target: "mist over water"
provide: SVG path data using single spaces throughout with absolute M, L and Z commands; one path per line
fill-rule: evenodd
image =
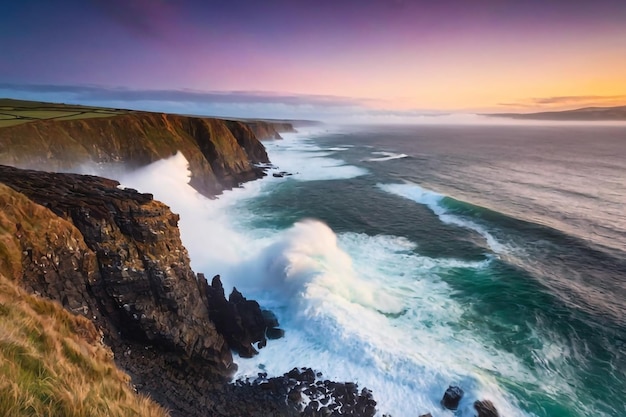
M 438 150 L 426 141 L 417 146 L 414 139 L 421 134 L 412 128 L 405 131 L 344 132 L 339 135 L 324 131 L 287 134 L 285 140 L 265 143 L 276 170 L 294 174 L 284 178 L 266 177 L 209 201 L 187 185 L 189 173 L 182 153 L 119 178 L 123 185 L 151 193 L 181 215 L 180 230 L 196 273 L 221 274 L 227 291 L 233 286 L 276 313 L 287 337 L 269 343 L 254 359 L 238 359 L 238 377 L 256 376 L 259 371 L 278 376 L 296 366 L 310 366 L 332 379 L 355 382 L 374 391 L 380 412 L 402 417 L 431 412 L 434 417 L 453 415 L 438 404 L 448 384 L 461 385 L 467 394 L 455 416 L 474 416 L 472 404 L 475 399 L 491 399 L 504 416 L 616 416 L 625 414 L 623 401 L 626 333 L 603 286 L 620 289 L 624 281 L 595 285 L 596 299 L 583 299 L 571 286 L 570 271 L 579 269 L 582 282 L 572 286 L 584 288 L 586 271 L 565 256 L 573 250 L 580 262 L 598 257 L 579 242 L 575 244 L 551 229 L 468 203 L 450 191 L 459 188 L 475 202 L 482 198 L 453 174 L 468 171 L 462 163 L 441 170 L 458 152 Z M 596 279 L 620 267 L 607 253 L 604 265 L 594 265 Z M 484 169 L 474 161 L 474 173 Z M 434 126 L 432 135 L 444 134 Z M 476 148 L 487 145 L 477 139 Z M 547 261 L 557 256 L 560 264 Z M 493 157 L 486 165 L 499 163 Z M 488 205 L 492 210 L 500 199 Z

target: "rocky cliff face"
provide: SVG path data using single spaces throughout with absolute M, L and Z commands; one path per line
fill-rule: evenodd
M 233 362 L 229 348 L 209 317 L 207 304 L 203 301 L 198 280 L 191 269 L 188 255 L 180 240 L 177 227 L 178 217 L 163 204 L 153 200 L 151 195 L 118 189 L 117 182 L 97 177 L 21 170 L 0 165 L 0 181 L 25 197 L 30 205 L 38 204 L 47 208 L 38 210 L 39 215 L 15 219 L 15 236 L 18 241 L 12 243 L 22 254 L 21 282 L 24 287 L 60 302 L 68 309 L 95 319 L 106 332 L 106 336 L 115 343 L 125 340 L 156 345 L 163 349 L 180 352 L 186 356 L 210 362 L 215 372 L 226 375 L 232 371 Z M 23 224 L 27 221 L 34 226 L 29 229 L 44 229 L 39 232 L 27 232 Z
M 104 118 L 73 120 L 40 120 L 0 129 L 0 163 L 25 168 L 69 171 L 82 164 L 95 163 L 121 163 L 130 167 L 143 166 L 181 151 L 189 162 L 191 174 L 190 184 L 204 195 L 213 196 L 242 182 L 260 177 L 264 174 L 255 164 L 270 162 L 263 146 L 257 138 L 278 135 L 277 130 L 292 128 L 289 124 L 275 124 L 264 122 L 243 122 L 165 114 L 137 112 Z
M 260 140 L 277 139 L 282 139 L 280 133 L 295 132 L 292 124 L 287 122 L 278 122 L 256 121 L 249 121 L 245 123 L 254 133 L 256 137 Z
M 349 415 L 374 416 L 376 403 L 367 389 L 358 392 L 355 384 L 324 381 L 310 369 L 293 370 L 281 377 L 268 379 L 264 374 L 255 380 L 232 385 L 227 382 L 234 369 L 230 348 L 248 356 L 266 342 L 267 329 L 277 325 L 274 316 L 262 311 L 257 303 L 234 291 L 227 301 L 218 277 L 210 284 L 191 270 L 187 253 L 180 240 L 177 225 L 178 217 L 163 204 L 153 200 L 151 195 L 118 188 L 117 181 L 91 176 L 40 172 L 0 166 L 0 274 L 8 277 L 30 292 L 58 301 L 69 311 L 89 318 L 101 329 L 118 365 L 130 374 L 136 387 L 170 410 L 172 416 L 242 416 Z M 305 408 L 302 392 L 315 400 Z M 311 404 L 328 404 L 319 408 Z

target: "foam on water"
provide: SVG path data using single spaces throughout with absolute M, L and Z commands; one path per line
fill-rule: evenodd
M 377 186 L 384 191 L 416 202 L 425 205 L 437 215 L 442 222 L 473 230 L 483 237 L 491 250 L 498 254 L 506 253 L 508 250 L 507 246 L 501 243 L 483 226 L 475 222 L 457 215 L 451 214 L 447 208 L 441 204 L 444 196 L 438 193 L 423 188 L 417 184 L 409 182 L 398 184 L 378 184 Z
M 321 148 L 310 139 L 311 131 L 283 134 L 285 140 L 265 142 L 266 149 L 271 156 L 272 163 L 281 171 L 286 171 L 293 174 L 290 178 L 300 181 L 333 180 L 354 178 L 368 173 L 365 169 L 347 164 L 343 160 L 330 157 L 337 152 L 339 148 Z
M 450 287 L 438 277 L 437 272 L 449 268 L 485 269 L 491 261 L 473 262 L 423 257 L 418 254 L 414 243 L 404 238 L 392 236 L 370 236 L 358 233 L 335 234 L 327 225 L 315 220 L 303 220 L 287 230 L 252 229 L 247 226 L 254 214 L 245 211 L 247 201 L 272 191 L 280 182 L 293 179 L 267 177 L 223 194 L 216 200 L 208 200 L 188 186 L 189 170 L 182 153 L 119 178 L 123 184 L 154 195 L 181 215 L 180 226 L 182 240 L 190 253 L 194 270 L 210 274 L 221 273 L 227 292 L 234 284 L 248 297 L 257 299 L 264 307 L 274 310 L 287 334 L 285 338 L 271 342 L 253 359 L 238 359 L 239 377 L 254 376 L 262 370 L 277 376 L 296 366 L 309 366 L 324 373 L 324 377 L 344 381 L 352 380 L 373 390 L 380 411 L 400 417 L 429 412 L 435 417 L 451 416 L 438 403 L 449 383 L 460 384 L 467 392 L 456 416 L 473 417 L 472 401 L 487 398 L 494 402 L 502 414 L 510 417 L 525 416 L 512 397 L 500 389 L 493 375 L 527 383 L 538 382 L 512 355 L 497 350 L 468 330 L 455 330 L 452 325 L 462 319 L 464 308 L 452 299 Z M 347 166 L 341 161 L 317 155 L 321 150 L 301 136 L 267 143 L 271 158 L 282 170 L 290 170 L 283 164 L 297 159 L 298 174 L 294 175 L 298 181 L 347 178 L 364 173 L 359 168 Z M 423 198 L 436 204 L 438 196 L 426 192 Z M 318 165 L 319 159 L 339 162 Z
M 316 220 L 306 220 L 277 235 L 274 243 L 262 250 L 252 262 L 257 273 L 253 279 L 248 273 L 236 278 L 237 287 L 276 311 L 282 326 L 287 329 L 287 337 L 278 341 L 273 341 L 253 359 L 240 361 L 239 377 L 254 376 L 262 370 L 277 376 L 296 366 L 309 365 L 322 372 L 326 378 L 354 381 L 373 390 L 379 403 L 379 410 L 398 416 L 408 416 L 429 411 L 435 416 L 447 415 L 437 404 L 449 383 L 460 383 L 468 393 L 459 416 L 472 416 L 471 403 L 487 394 L 507 416 L 524 415 L 509 404 L 515 403 L 498 389 L 497 385 L 488 374 L 494 370 L 515 379 L 533 380 L 513 356 L 485 349 L 484 343 L 471 334 L 453 331 L 449 323 L 461 320 L 463 309 L 450 298 L 451 289 L 436 276 L 437 269 L 446 267 L 443 260 L 435 260 L 417 255 L 414 244 L 403 238 L 349 233 L 336 236 L 328 226 Z M 452 261 L 456 267 L 484 268 L 487 264 Z
M 401 153 L 402 154 L 398 154 L 390 152 L 380 151 L 376 151 L 378 152 L 372 152 L 372 154 L 377 155 L 381 155 L 383 156 L 372 158 L 367 159 L 364 161 L 371 162 L 379 162 L 392 160 L 397 159 L 407 158 L 409 155 Z

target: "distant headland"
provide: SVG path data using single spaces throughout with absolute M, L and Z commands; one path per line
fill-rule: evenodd
M 485 116 L 526 120 L 566 121 L 626 121 L 626 106 L 616 106 L 614 107 L 588 107 L 571 110 L 561 111 L 554 111 L 530 113 L 498 113 L 484 114 Z

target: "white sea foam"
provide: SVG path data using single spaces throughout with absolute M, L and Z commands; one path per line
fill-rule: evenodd
M 286 332 L 286 338 L 271 342 L 252 360 L 239 359 L 239 376 L 255 376 L 262 368 L 272 375 L 279 375 L 296 366 L 310 366 L 324 373 L 324 377 L 343 381 L 352 380 L 373 390 L 380 411 L 400 417 L 429 412 L 435 417 L 451 416 L 451 412 L 440 409 L 439 400 L 449 383 L 459 383 L 467 392 L 457 416 L 473 417 L 472 400 L 490 398 L 502 413 L 510 417 L 525 416 L 515 405 L 515 401 L 498 388 L 492 373 L 517 381 L 536 382 L 515 357 L 492 348 L 469 331 L 454 329 L 451 323 L 460 323 L 464 308 L 453 300 L 449 286 L 438 278 L 437 271 L 450 267 L 485 268 L 486 262 L 471 262 L 423 257 L 416 253 L 415 244 L 402 237 L 344 233 L 337 235 L 327 225 L 315 220 L 303 220 L 287 230 L 251 229 L 246 226 L 255 214 L 246 210 L 246 202 L 271 191 L 284 179 L 270 176 L 225 193 L 216 200 L 208 200 L 188 186 L 189 171 L 183 156 L 179 154 L 122 177 L 123 184 L 155 195 L 181 215 L 180 226 L 183 242 L 189 250 L 195 270 L 209 274 L 221 272 L 226 289 L 235 285 L 247 296 L 258 299 L 262 305 L 275 311 Z M 316 161 L 327 156 L 309 158 L 320 148 L 298 136 L 267 144 L 271 157 L 281 170 L 289 170 L 282 162 L 298 159 L 299 180 L 348 178 L 363 171 L 338 170 L 330 164 L 319 166 Z M 438 196 L 426 192 L 422 199 L 436 203 Z
M 307 220 L 277 235 L 275 242 L 259 252 L 258 257 L 250 261 L 257 273 L 253 279 L 250 274 L 241 274 L 236 280 L 237 286 L 276 311 L 282 324 L 287 330 L 287 337 L 271 343 L 255 358 L 239 362 L 239 376 L 253 376 L 262 369 L 276 376 L 296 366 L 308 364 L 323 372 L 326 378 L 354 381 L 373 390 L 379 403 L 379 409 L 397 416 L 409 416 L 429 411 L 435 416 L 448 415 L 437 405 L 448 383 L 460 383 L 466 389 L 468 397 L 460 416 L 472 416 L 471 402 L 487 392 L 500 409 L 510 416 L 524 415 L 508 404 L 513 400 L 498 392 L 497 386 L 488 374 L 489 370 L 517 378 L 532 379 L 513 356 L 485 348 L 483 343 L 473 335 L 462 331 L 454 331 L 448 324 L 462 320 L 463 308 L 450 298 L 451 289 L 437 277 L 436 272 L 445 261 L 436 261 L 416 254 L 412 243 L 403 238 L 349 233 L 336 236 L 332 230 L 319 221 Z M 483 268 L 483 263 L 467 263 L 466 267 Z M 476 374 L 476 364 L 486 373 Z
M 438 193 L 423 188 L 417 184 L 409 182 L 398 184 L 378 184 L 378 187 L 384 191 L 406 198 L 421 204 L 425 205 L 437 215 L 442 222 L 473 230 L 483 237 L 491 250 L 498 254 L 506 253 L 509 249 L 507 246 L 501 243 L 483 226 L 475 222 L 454 214 L 449 213 L 449 210 L 440 203 L 445 196 Z
M 376 151 L 378 152 L 372 152 L 372 154 L 377 155 L 383 155 L 379 157 L 366 159 L 365 161 L 370 162 L 379 162 L 392 160 L 397 159 L 401 159 L 406 158 L 410 155 L 404 154 L 397 154 L 390 152 L 380 151 Z
M 310 139 L 311 130 L 298 133 L 289 133 L 283 134 L 284 140 L 267 142 L 265 145 L 273 163 L 279 171 L 284 171 L 294 174 L 290 178 L 300 181 L 332 180 L 341 179 L 347 179 L 361 176 L 367 173 L 365 169 L 351 165 L 340 159 L 332 157 L 338 149 L 321 148 Z

